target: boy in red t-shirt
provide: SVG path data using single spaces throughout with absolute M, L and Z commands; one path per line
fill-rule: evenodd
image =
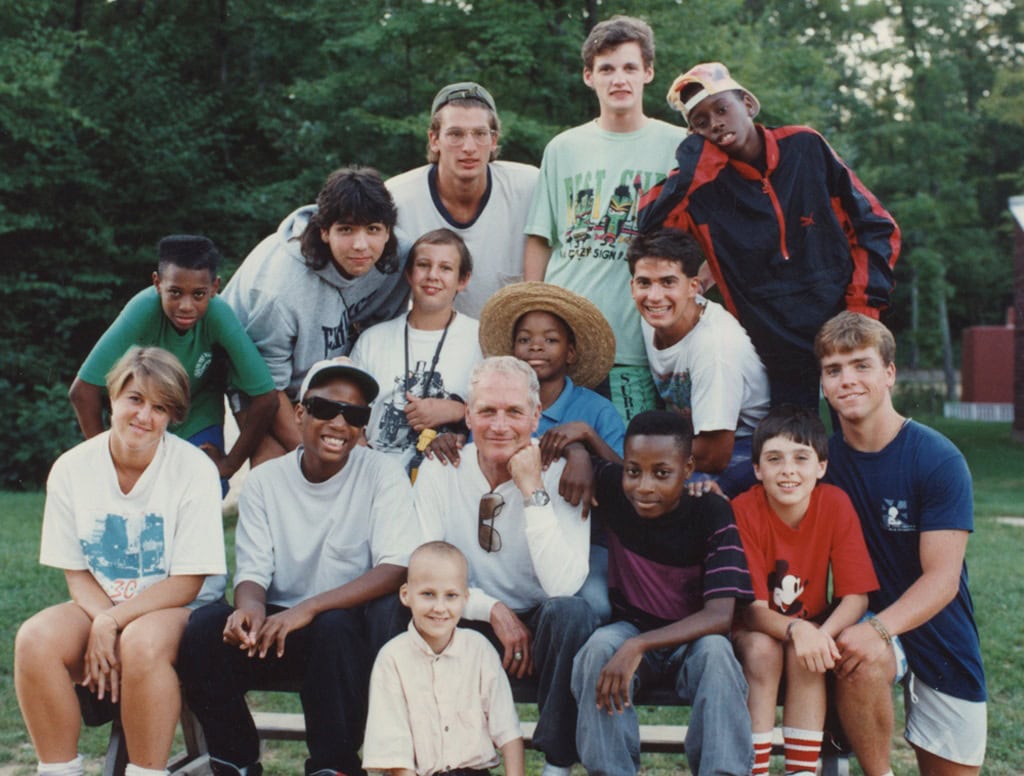
M 755 762 L 752 775 L 768 774 L 779 681 L 785 676 L 785 702 L 783 717 L 786 774 L 814 774 L 821 745 L 826 709 L 825 671 L 832 669 L 840 654 L 833 639 L 846 627 L 858 621 L 867 609 L 867 593 L 879 588 L 856 514 L 847 495 L 834 485 L 818 484 L 827 467 L 828 433 L 818 416 L 808 409 L 786 405 L 773 409 L 755 428 L 752 446 L 755 473 L 760 483 L 732 501 L 750 572 L 756 601 L 738 615 L 733 641 L 749 685 L 748 706 L 752 722 Z M 834 607 L 828 601 L 828 576 L 832 568 Z

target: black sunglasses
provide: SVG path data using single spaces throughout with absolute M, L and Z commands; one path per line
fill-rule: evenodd
M 502 545 L 501 536 L 494 527 L 493 522 L 499 515 L 505 503 L 503 497 L 495 492 L 490 492 L 483 495 L 480 502 L 478 524 L 478 539 L 480 547 L 487 552 L 496 552 L 500 550 Z
M 334 401 L 318 396 L 312 396 L 302 400 L 302 404 L 316 420 L 327 421 L 332 420 L 341 414 L 348 425 L 356 427 L 366 426 L 371 414 L 371 408 L 366 406 Z

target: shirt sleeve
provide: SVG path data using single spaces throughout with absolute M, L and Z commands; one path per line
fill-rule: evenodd
M 887 308 L 894 283 L 893 268 L 898 258 L 901 246 L 900 230 L 894 219 L 875 196 L 822 138 L 829 188 L 834 211 L 847 236 L 852 266 L 851 280 L 845 293 L 846 309 L 877 318 L 880 310 Z
M 601 407 L 595 421 L 595 431 L 619 456 L 623 455 L 625 432 L 625 425 L 617 410 L 610 404 Z
M 230 381 L 233 386 L 250 396 L 258 396 L 275 390 L 275 383 L 265 361 L 254 343 L 242 326 L 228 304 L 218 297 L 213 297 L 207 312 L 214 334 L 213 341 L 224 349 L 231 363 Z
M 70 474 L 68 470 L 67 460 L 62 457 L 53 465 L 47 481 L 40 550 L 40 564 L 68 570 L 85 570 L 89 568 L 83 553 L 77 534 Z
M 235 587 L 245 581 L 254 582 L 265 590 L 269 589 L 275 571 L 274 543 L 267 512 L 267 504 L 263 491 L 265 484 L 256 469 L 249 474 L 239 497 L 239 514 L 235 537 L 236 557 L 236 572 L 234 580 Z
M 526 522 L 526 535 L 534 570 L 543 589 L 551 597 L 575 595 L 583 585 L 589 570 L 590 525 L 588 520 L 583 520 L 581 506 L 574 507 L 558 495 L 558 482 L 564 467 L 564 459 L 552 465 L 544 474 L 545 487 L 551 499 L 546 506 L 524 506 Z
M 522 733 L 508 677 L 502 668 L 500 658 L 496 650 L 491 647 L 489 643 L 481 644 L 482 653 L 481 668 L 481 688 L 484 695 L 484 709 L 487 716 L 489 734 L 492 742 L 499 749 L 507 743 L 521 737 Z
M 446 473 L 439 462 L 433 459 L 424 459 L 421 465 L 413 489 L 413 499 L 418 528 L 425 542 L 445 539 L 443 514 L 448 502 L 444 492 L 447 482 Z
M 830 552 L 833 582 L 833 595 L 837 598 L 854 594 L 865 594 L 876 590 L 880 587 L 864 539 L 859 519 L 849 498 L 840 488 L 819 483 L 818 488 L 828 488 L 830 504 L 824 509 L 822 514 L 829 515 L 833 522 L 832 546 Z
M 286 391 L 292 380 L 294 350 L 299 326 L 294 315 L 289 315 L 282 305 L 277 304 L 280 294 L 273 293 L 273 289 L 261 289 L 252 287 L 253 281 L 244 262 L 223 293 L 224 300 L 231 308 L 264 360 L 277 390 Z M 263 250 L 262 244 L 252 251 L 246 261 L 258 259 L 257 252 Z M 283 250 L 278 247 L 269 250 Z M 273 257 L 265 257 L 264 262 Z
M 406 769 L 415 770 L 415 756 L 409 712 L 397 665 L 390 650 L 385 646 L 378 655 L 371 672 L 367 721 L 363 745 L 363 759 L 362 764 L 365 769 Z
M 407 477 L 399 465 L 387 455 L 367 450 L 363 452 L 374 456 L 373 466 L 377 467 L 378 474 L 370 519 L 371 523 L 370 549 L 374 568 L 384 563 L 407 567 L 410 554 L 425 540 L 415 510 L 413 493 Z
M 704 583 L 704 600 L 719 598 L 734 598 L 738 600 L 753 600 L 753 593 L 742 541 L 734 520 L 731 507 L 724 499 L 713 495 L 704 495 L 701 502 L 706 511 L 708 530 L 706 544 Z
M 755 600 L 770 602 L 767 580 L 768 571 L 766 553 L 763 541 L 766 532 L 759 530 L 759 526 L 764 524 L 764 516 L 759 514 L 758 504 L 753 492 L 749 491 L 734 499 L 732 503 L 737 527 L 742 543 Z
M 533 195 L 526 224 L 524 230 L 526 234 L 544 238 L 553 249 L 559 245 L 554 207 L 554 203 L 558 201 L 557 181 L 554 166 L 552 147 L 550 142 L 544 151 L 536 185 L 533 190 Z
M 150 287 L 138 293 L 128 302 L 114 321 L 100 337 L 81 366 L 78 376 L 81 380 L 92 385 L 104 387 L 106 383 L 106 375 L 113 366 L 130 347 L 137 344 L 145 344 L 143 334 L 154 329 L 163 313 L 159 298 L 154 288 Z
M 922 491 L 919 524 L 920 531 L 943 530 L 962 530 L 970 532 L 974 531 L 972 479 L 965 459 L 949 440 L 943 440 L 949 449 L 949 454 L 927 474 Z
M 204 453 L 191 446 L 179 451 L 193 459 L 187 463 L 193 468 L 192 476 L 181 484 L 182 498 L 178 506 L 173 548 L 173 557 L 169 573 L 173 575 L 195 575 L 226 574 L 220 481 L 215 465 Z M 176 440 L 164 440 L 169 443 Z
M 733 431 L 737 428 L 742 403 L 744 378 L 740 365 L 744 357 L 731 338 L 717 338 L 714 350 L 708 348 L 691 359 L 691 409 L 695 435 L 707 431 L 729 430 Z M 728 314 L 721 310 L 715 310 L 722 314 Z

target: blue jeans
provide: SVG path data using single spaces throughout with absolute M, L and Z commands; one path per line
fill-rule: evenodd
M 588 575 L 576 596 L 586 601 L 590 607 L 595 617 L 595 627 L 606 624 L 610 621 L 612 612 L 608 589 L 608 552 L 607 547 L 592 543 L 590 549 Z
M 233 609 L 222 603 L 202 607 L 192 614 L 180 644 L 177 668 L 189 705 L 201 723 L 211 756 L 241 768 L 259 760 L 259 739 L 244 697 L 247 690 L 270 684 L 300 681 L 300 696 L 305 717 L 307 744 L 310 756 L 306 764 L 307 774 L 323 768 L 354 775 L 363 773 L 358 753 L 363 737 L 368 701 L 369 675 L 377 650 L 401 628 L 397 595 L 388 595 L 356 608 L 328 610 L 315 617 L 309 625 L 288 634 L 283 658 L 270 651 L 265 658 L 249 658 L 244 651 L 222 642 L 223 628 Z M 268 615 L 282 608 L 268 607 Z
M 572 676 L 572 691 L 578 706 L 576 740 L 582 764 L 592 776 L 633 776 L 640 766 L 640 746 L 639 723 L 631 699 L 643 679 L 673 678 L 676 694 L 692 708 L 684 747 L 693 774 L 728 774 L 748 776 L 753 763 L 751 724 L 746 704 L 747 685 L 728 639 L 720 635 L 705 636 L 676 648 L 667 648 L 646 653 L 633 680 L 629 704 L 620 715 L 596 707 L 596 689 L 601 670 L 626 640 L 640 633 L 636 626 L 624 621 L 617 621 L 596 631 L 575 657 Z

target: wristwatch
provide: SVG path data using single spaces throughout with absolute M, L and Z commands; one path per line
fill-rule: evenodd
M 536 489 L 530 496 L 530 497 L 524 500 L 525 506 L 547 506 L 550 502 L 550 498 L 547 492 L 542 489 Z

